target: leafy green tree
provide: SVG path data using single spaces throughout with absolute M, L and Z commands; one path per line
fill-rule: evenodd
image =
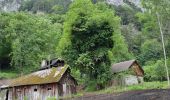
M 156 60 L 161 58 L 162 54 L 161 56 L 162 47 L 161 49 L 161 43 L 156 40 L 157 39 L 151 39 L 153 40 L 149 39 L 151 40 L 147 40 L 142 44 L 141 49 L 141 53 L 138 57 L 138 58 L 142 64 L 145 64 L 145 62 L 150 61 L 156 61 Z
M 68 9 L 69 4 L 70 6 L 71 0 L 24 0 L 24 2 L 23 0 L 20 8 L 20 11 L 30 11 L 36 13 L 40 11 L 42 12 L 51 13 L 65 13 Z
M 161 39 L 163 50 L 165 65 L 167 77 L 168 83 L 169 86 L 170 84 L 169 73 L 167 64 L 167 60 L 166 47 L 165 49 L 166 45 L 166 39 L 169 35 L 165 38 L 164 39 L 164 34 L 167 33 L 169 33 L 169 30 L 166 30 L 170 28 L 170 26 L 169 22 L 166 22 L 169 20 L 170 10 L 170 1 L 168 0 L 152 0 L 146 1 L 148 0 L 143 0 L 143 4 L 145 8 L 149 11 L 149 13 L 156 17 L 157 20 L 156 21 L 159 28 L 159 31 L 161 35 Z
M 9 34 L 8 36 L 8 33 L 4 30 L 9 23 L 9 21 L 11 17 L 6 15 L 7 14 L 0 14 L 0 69 L 6 69 L 10 67 L 11 58 L 10 54 L 12 50 L 11 47 L 11 41 L 12 40 L 8 39 Z
M 164 63 L 163 59 L 160 60 L 147 62 L 147 66 L 144 66 L 145 76 L 144 77 L 145 81 L 166 81 L 166 73 L 165 75 L 166 72 L 164 67 Z M 168 65 L 170 63 L 167 59 Z
M 147 12 L 143 13 L 137 13 L 136 15 L 138 19 L 138 20 L 141 24 L 141 34 L 140 32 L 138 39 L 136 36 L 136 42 L 138 43 L 138 47 L 140 48 L 138 55 L 137 53 L 137 59 L 142 63 L 140 64 L 145 65 L 145 63 L 149 60 L 154 60 L 154 61 L 158 59 L 161 59 L 162 55 L 163 55 L 162 52 L 161 38 L 159 33 L 159 29 L 158 25 L 156 21 L 156 17 L 151 14 Z
M 112 61 L 115 61 L 114 62 L 126 59 L 126 58 L 116 60 L 117 56 L 116 52 L 120 52 L 122 51 L 124 52 L 119 55 L 124 56 L 128 54 L 127 46 L 124 42 L 124 38 L 121 35 L 120 28 L 120 18 L 114 15 L 114 12 L 110 9 L 106 5 L 102 3 L 92 4 L 91 0 L 75 0 L 71 6 L 69 11 L 66 16 L 66 20 L 64 23 L 64 32 L 57 48 L 57 52 L 59 56 L 63 57 L 69 62 L 72 67 L 74 66 L 84 74 L 88 79 L 87 83 L 92 80 L 95 81 L 95 82 L 98 87 L 99 88 L 103 88 L 105 84 L 109 81 L 111 77 L 110 66 Z M 119 48 L 117 47 L 121 48 L 118 51 L 114 48 Z M 113 57 L 115 58 L 111 58 L 111 56 Z
M 136 16 L 138 19 L 138 20 L 141 24 L 141 29 L 142 33 L 145 37 L 145 39 L 156 39 L 160 40 L 159 28 L 157 22 L 156 21 L 156 17 L 147 12 L 143 13 L 137 13 Z
M 135 16 L 137 12 L 139 12 L 141 11 L 134 8 L 130 7 L 132 6 L 125 5 L 121 5 L 123 6 L 113 6 L 113 9 L 115 9 L 116 16 L 117 15 L 121 17 L 121 24 L 124 25 L 128 25 L 130 23 L 134 23 L 136 26 L 137 27 L 139 26 L 137 25 L 137 23 L 138 25 L 137 20 Z
M 112 50 L 114 58 L 113 56 L 112 59 L 113 57 L 112 61 L 113 60 L 112 62 L 119 62 L 131 59 L 133 58 L 133 54 L 131 53 L 129 53 L 128 49 L 128 45 L 126 44 L 125 43 L 124 37 L 120 34 L 114 34 L 113 37 L 115 39 L 114 44 L 114 46 Z
M 167 33 L 170 33 L 170 29 L 169 31 L 170 25 L 169 21 L 170 11 L 170 5 L 169 7 L 170 3 L 169 0 L 152 0 L 146 1 L 148 0 L 143 0 L 143 4 L 146 9 L 146 10 L 152 17 L 152 19 L 153 17 L 155 21 L 155 25 L 157 25 L 157 32 L 160 33 L 159 28 L 160 27 L 162 28 L 162 32 L 164 36 L 165 46 L 165 47 L 169 45 L 168 42 L 168 41 L 170 37 L 170 35 Z M 159 15 L 159 19 L 160 25 L 158 28 L 158 18 L 157 13 Z M 168 50 L 166 51 L 169 51 L 169 48 L 167 48 Z
M 45 58 L 52 57 L 50 58 L 56 57 L 55 54 L 56 54 L 55 49 L 56 47 L 61 34 L 62 34 L 62 25 L 58 23 L 51 23 L 51 20 L 47 19 L 45 18 L 47 17 L 36 17 L 36 15 L 34 15 L 23 13 L 12 13 L 10 14 L 3 14 L 2 13 L 0 21 L 1 19 L 2 21 L 8 18 L 8 19 L 4 25 L 2 23 L 3 27 L 2 29 L 5 36 L 2 38 L 9 41 L 10 45 L 6 44 L 5 45 L 10 48 L 10 52 L 7 53 L 7 55 L 10 55 L 12 62 L 11 61 L 12 66 L 21 70 L 26 68 L 27 69 L 32 70 L 36 68 L 39 68 L 41 60 Z

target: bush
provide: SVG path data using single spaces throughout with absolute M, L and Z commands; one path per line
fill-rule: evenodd
M 144 65 L 144 70 L 145 74 L 144 79 L 146 81 L 165 81 L 166 79 L 166 72 L 164 62 L 164 60 L 157 60 L 155 63 L 154 61 L 147 64 L 149 65 L 145 66 Z M 170 67 L 169 65 L 168 67 Z M 169 61 L 168 62 L 169 64 Z

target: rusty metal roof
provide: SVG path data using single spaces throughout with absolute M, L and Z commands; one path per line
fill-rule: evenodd
M 128 70 L 134 63 L 137 63 L 139 65 L 136 60 L 128 60 L 130 61 L 126 61 L 118 63 L 112 65 L 112 72 L 115 73 Z
M 2 87 L 0 88 L 3 88 L 16 86 L 31 85 L 42 84 L 46 84 L 50 83 L 59 82 L 59 81 L 68 68 L 70 66 L 66 65 L 62 67 L 53 67 L 48 69 L 42 70 L 35 72 L 32 73 L 24 76 L 18 77 L 20 78 L 12 79 L 10 83 L 11 84 L 6 85 L 8 86 Z

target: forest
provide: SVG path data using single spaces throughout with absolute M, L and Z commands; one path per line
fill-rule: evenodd
M 160 81 L 162 82 L 167 80 L 166 69 L 164 64 L 165 58 L 163 48 L 161 33 L 162 32 L 164 37 L 163 39 L 167 61 L 168 70 L 170 71 L 170 0 L 141 0 L 142 7 L 137 6 L 133 3 L 125 0 L 123 5 L 113 5 L 106 2 L 108 0 L 34 0 L 23 0 L 18 12 L 0 12 L 0 79 L 13 78 L 20 75 L 27 74 L 40 68 L 40 64 L 43 59 L 63 58 L 68 63 L 71 69 L 71 74 L 75 77 L 79 84 L 86 84 L 88 90 L 98 86 L 104 88 L 109 81 L 113 76 L 110 70 L 111 64 L 126 60 L 137 59 L 137 60 L 143 68 L 145 72 L 144 80 L 149 82 L 154 81 Z

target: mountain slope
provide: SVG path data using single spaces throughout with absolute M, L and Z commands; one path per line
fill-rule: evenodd
M 31 11 L 35 11 L 34 12 L 41 10 L 39 11 L 49 12 L 51 11 L 54 5 L 58 5 L 63 7 L 68 7 L 68 5 L 74 0 L 49 0 L 51 1 L 47 0 L 28 0 L 30 1 L 26 0 L 0 0 L 0 11 L 10 12 L 11 11 L 18 11 L 20 8 L 21 6 L 21 10 Z M 123 5 L 128 2 L 129 2 L 140 8 L 141 8 L 141 0 L 103 0 L 110 4 L 117 5 L 115 6 Z M 67 10 L 65 8 L 63 9 Z M 97 1 L 99 0 L 94 0 Z

